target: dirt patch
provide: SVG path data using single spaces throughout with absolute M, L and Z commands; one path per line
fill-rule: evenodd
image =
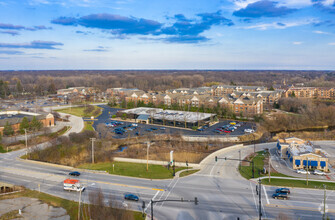
M 35 198 L 20 197 L 18 198 L 0 200 L 0 219 L 22 218 L 25 219 L 62 219 L 67 220 L 71 218 L 67 213 L 65 209 L 58 207 L 48 206 L 50 205 L 46 204 Z M 19 210 L 22 210 L 20 215 Z

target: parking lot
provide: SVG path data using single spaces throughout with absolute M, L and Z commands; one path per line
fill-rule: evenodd
M 122 121 L 122 124 L 118 125 L 114 127 L 109 127 L 110 130 L 115 138 L 121 138 L 139 136 L 146 135 L 169 134 L 178 134 L 200 136 L 239 136 L 245 134 L 244 131 L 246 129 L 251 129 L 254 123 L 246 122 L 236 122 L 241 125 L 235 130 L 230 133 L 226 133 L 222 131 L 216 130 L 228 125 L 233 121 L 229 120 L 225 120 L 218 123 L 208 128 L 206 128 L 202 131 L 197 131 L 186 129 L 159 125 L 151 124 L 144 124 L 136 123 L 138 126 L 131 128 L 130 124 L 134 124 L 134 122 L 130 122 Z M 102 113 L 94 122 L 93 126 L 96 130 L 98 125 L 102 123 L 107 124 L 117 120 L 111 118 L 111 116 L 116 114 L 117 111 L 122 110 L 117 108 L 111 108 L 105 105 L 98 106 L 104 109 Z M 127 130 L 125 131 L 115 133 L 115 129 L 122 129 Z

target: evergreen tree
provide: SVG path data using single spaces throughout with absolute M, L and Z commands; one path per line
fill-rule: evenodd
M 275 90 L 273 86 L 272 85 L 269 89 L 270 91 L 274 91 Z
M 41 129 L 42 127 L 42 123 L 36 119 L 36 117 L 34 116 L 31 122 L 30 126 L 33 131 L 36 131 Z
M 25 130 L 24 132 L 24 129 L 29 129 L 29 125 L 30 127 L 29 122 L 27 118 L 28 117 L 23 117 L 22 121 L 20 125 L 20 129 L 19 127 L 20 131 L 21 132 L 19 133 L 24 134 Z
M 17 80 L 16 88 L 17 92 L 22 94 L 23 90 L 23 88 L 20 80 Z
M 8 121 L 7 121 L 4 127 L 3 134 L 7 136 L 13 135 L 14 133 L 14 131 L 12 127 L 9 123 Z

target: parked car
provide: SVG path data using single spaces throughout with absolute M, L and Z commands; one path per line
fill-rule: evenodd
M 314 174 L 317 175 L 326 175 L 326 173 L 322 171 L 318 170 L 314 170 Z
M 201 131 L 201 132 L 205 130 L 203 128 L 199 128 L 198 130 L 197 128 L 197 131 Z
M 115 131 L 115 134 L 118 134 L 123 135 L 123 132 L 118 130 L 119 131 Z
M 272 195 L 272 198 L 277 199 L 281 199 L 285 200 L 288 199 L 288 195 L 285 193 L 276 193 Z
M 256 132 L 252 129 L 244 129 L 244 132 L 247 133 L 253 133 Z
M 224 133 L 231 133 L 231 131 L 229 130 L 224 130 Z
M 223 132 L 223 129 L 219 128 L 215 129 L 221 132 Z
M 220 133 L 220 131 L 218 130 L 213 130 L 214 133 Z
M 160 127 L 160 130 L 166 130 L 166 128 L 164 127 Z
M 139 199 L 139 197 L 133 194 L 126 194 L 124 197 L 124 199 L 129 200 L 138 201 Z
M 69 175 L 74 176 L 80 176 L 80 172 L 76 171 L 72 171 L 74 172 L 70 172 Z
M 230 125 L 236 125 L 236 122 L 230 122 Z
M 310 172 L 303 169 L 298 169 L 296 172 L 300 174 L 307 174 L 307 171 L 309 175 L 310 173 Z
M 147 129 L 145 129 L 145 131 L 150 132 L 153 130 L 149 128 Z
M 151 130 L 157 130 L 157 128 L 156 127 L 152 127 Z
M 276 188 L 276 193 L 283 193 L 286 194 L 284 193 L 290 194 L 290 189 L 286 188 L 278 188 L 277 190 Z

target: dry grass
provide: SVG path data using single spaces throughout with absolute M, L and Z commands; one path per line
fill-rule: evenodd
M 278 139 L 290 137 L 294 136 L 295 137 L 303 139 L 314 140 L 335 140 L 335 130 L 331 131 L 324 130 L 326 131 L 314 132 L 310 132 L 306 131 L 302 132 L 282 132 L 273 137 L 272 140 L 276 141 Z

